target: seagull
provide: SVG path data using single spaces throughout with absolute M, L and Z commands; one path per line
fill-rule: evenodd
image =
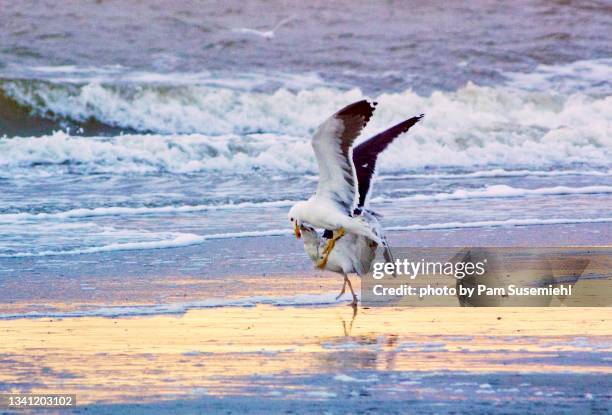
M 353 143 L 373 114 L 375 107 L 365 99 L 347 106 L 330 117 L 318 127 L 312 139 L 312 146 L 318 163 L 319 173 L 319 180 L 315 194 L 305 201 L 299 202 L 292 207 L 288 214 L 289 221 L 293 222 L 296 238 L 301 238 L 300 225 L 306 224 L 312 227 L 325 229 L 338 232 L 329 240 L 325 250 L 326 255 L 332 250 L 336 241 L 344 235 L 346 231 L 368 237 L 379 244 L 380 240 L 363 218 L 353 215 L 357 195 L 356 176 L 352 155 L 352 149 Z
M 303 237 L 305 251 L 320 269 L 328 270 L 343 275 L 344 281 L 342 289 L 337 299 L 344 295 L 347 284 L 353 297 L 351 305 L 356 306 L 357 298 L 347 274 L 354 273 L 361 276 L 368 272 L 375 257 L 379 244 L 374 240 L 362 235 L 351 233 L 347 233 L 335 244 L 335 248 L 326 252 L 326 240 L 334 237 L 332 231 L 326 229 L 322 236 L 312 227 L 301 223 L 300 232 Z M 353 151 L 352 157 L 358 182 L 358 202 L 353 214 L 362 218 L 371 228 L 382 244 L 385 261 L 393 262 L 392 254 L 379 222 L 380 215 L 366 207 L 368 197 L 372 189 L 372 180 L 376 170 L 376 164 L 379 154 L 385 150 L 400 134 L 406 132 L 422 118 L 422 114 L 400 123 L 374 136 L 356 147 Z
M 277 30 L 281 27 L 294 20 L 295 20 L 295 16 L 290 16 L 280 21 L 275 25 L 273 29 L 266 31 L 262 31 L 254 29 L 246 28 L 238 28 L 232 29 L 232 31 L 242 33 L 257 35 L 269 40 L 273 38 Z

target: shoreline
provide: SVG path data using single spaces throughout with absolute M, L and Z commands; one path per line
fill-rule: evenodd
M 39 311 L 49 310 L 50 305 L 59 310 L 69 310 L 73 304 L 98 307 L 105 306 L 165 304 L 206 300 L 217 297 L 232 298 L 251 296 L 284 296 L 339 291 L 342 283 L 339 275 L 316 270 L 304 251 L 301 242 L 290 236 L 260 237 L 210 241 L 198 246 L 134 251 L 120 251 L 49 258 L 0 258 L 0 313 Z M 546 225 L 546 233 L 538 226 L 526 226 L 518 227 L 388 232 L 391 249 L 453 246 L 458 247 L 473 246 L 477 247 L 532 246 L 540 247 L 589 246 L 610 245 L 612 224 Z

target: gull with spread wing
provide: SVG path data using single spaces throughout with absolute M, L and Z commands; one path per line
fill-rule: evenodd
M 347 232 L 341 239 L 337 241 L 333 250 L 326 251 L 327 240 L 334 237 L 330 230 L 325 230 L 322 237 L 314 228 L 304 224 L 300 224 L 300 231 L 303 237 L 305 251 L 319 268 L 342 274 L 344 278 L 343 286 L 338 298 L 345 293 L 347 284 L 353 297 L 351 305 L 355 306 L 358 301 L 347 274 L 354 273 L 361 276 L 368 272 L 375 257 L 379 243 L 364 236 Z M 406 132 L 422 118 L 422 114 L 400 123 L 376 135 L 354 148 L 352 157 L 358 182 L 358 203 L 352 214 L 365 220 L 382 243 L 385 261 L 393 262 L 392 254 L 378 220 L 380 216 L 366 207 L 368 197 L 371 192 L 373 179 L 379 154 L 384 151 L 393 140 L 401 134 Z
M 312 144 L 318 164 L 319 172 L 319 180 L 315 194 L 306 201 L 299 202 L 290 209 L 288 216 L 293 223 L 296 237 L 301 238 L 300 226 L 304 224 L 317 228 L 327 229 L 337 233 L 329 240 L 325 250 L 325 259 L 333 247 L 335 242 L 347 232 L 364 236 L 378 243 L 382 242 L 364 219 L 353 214 L 357 198 L 357 183 L 355 169 L 352 156 L 352 147 L 355 140 L 371 117 L 374 111 L 374 106 L 365 99 L 347 106 L 330 117 L 318 127 L 312 139 Z

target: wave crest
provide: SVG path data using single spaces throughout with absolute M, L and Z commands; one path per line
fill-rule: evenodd
M 321 122 L 340 107 L 364 97 L 361 90 L 315 86 L 300 90 L 282 87 L 272 91 L 229 87 L 224 85 L 145 83 L 59 83 L 46 80 L 4 80 L 0 85 L 5 96 L 44 119 L 68 120 L 84 128 L 97 125 L 115 129 L 112 137 L 87 138 L 60 133 L 9 140 L 0 139 L 0 163 L 3 167 L 70 163 L 97 172 L 130 172 L 153 171 L 185 172 L 214 170 L 241 171 L 261 168 L 296 172 L 317 171 L 308 138 Z M 380 103 L 362 137 L 367 137 L 416 114 L 425 113 L 426 118 L 395 143 L 383 156 L 382 171 L 392 172 L 436 166 L 566 166 L 574 164 L 608 166 L 611 159 L 612 96 L 593 96 L 580 92 L 562 94 L 546 91 L 528 91 L 507 86 L 489 87 L 470 84 L 453 92 L 436 91 L 429 96 L 421 96 L 410 90 L 371 97 Z M 129 133 L 117 136 L 117 129 Z

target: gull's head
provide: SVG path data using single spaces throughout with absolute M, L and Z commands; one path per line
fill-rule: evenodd
M 300 227 L 302 226 L 302 219 L 303 215 L 302 214 L 305 206 L 305 202 L 299 202 L 293 206 L 290 210 L 288 214 L 288 218 L 292 223 L 294 227 L 295 237 L 298 239 L 302 236 L 301 235 Z

